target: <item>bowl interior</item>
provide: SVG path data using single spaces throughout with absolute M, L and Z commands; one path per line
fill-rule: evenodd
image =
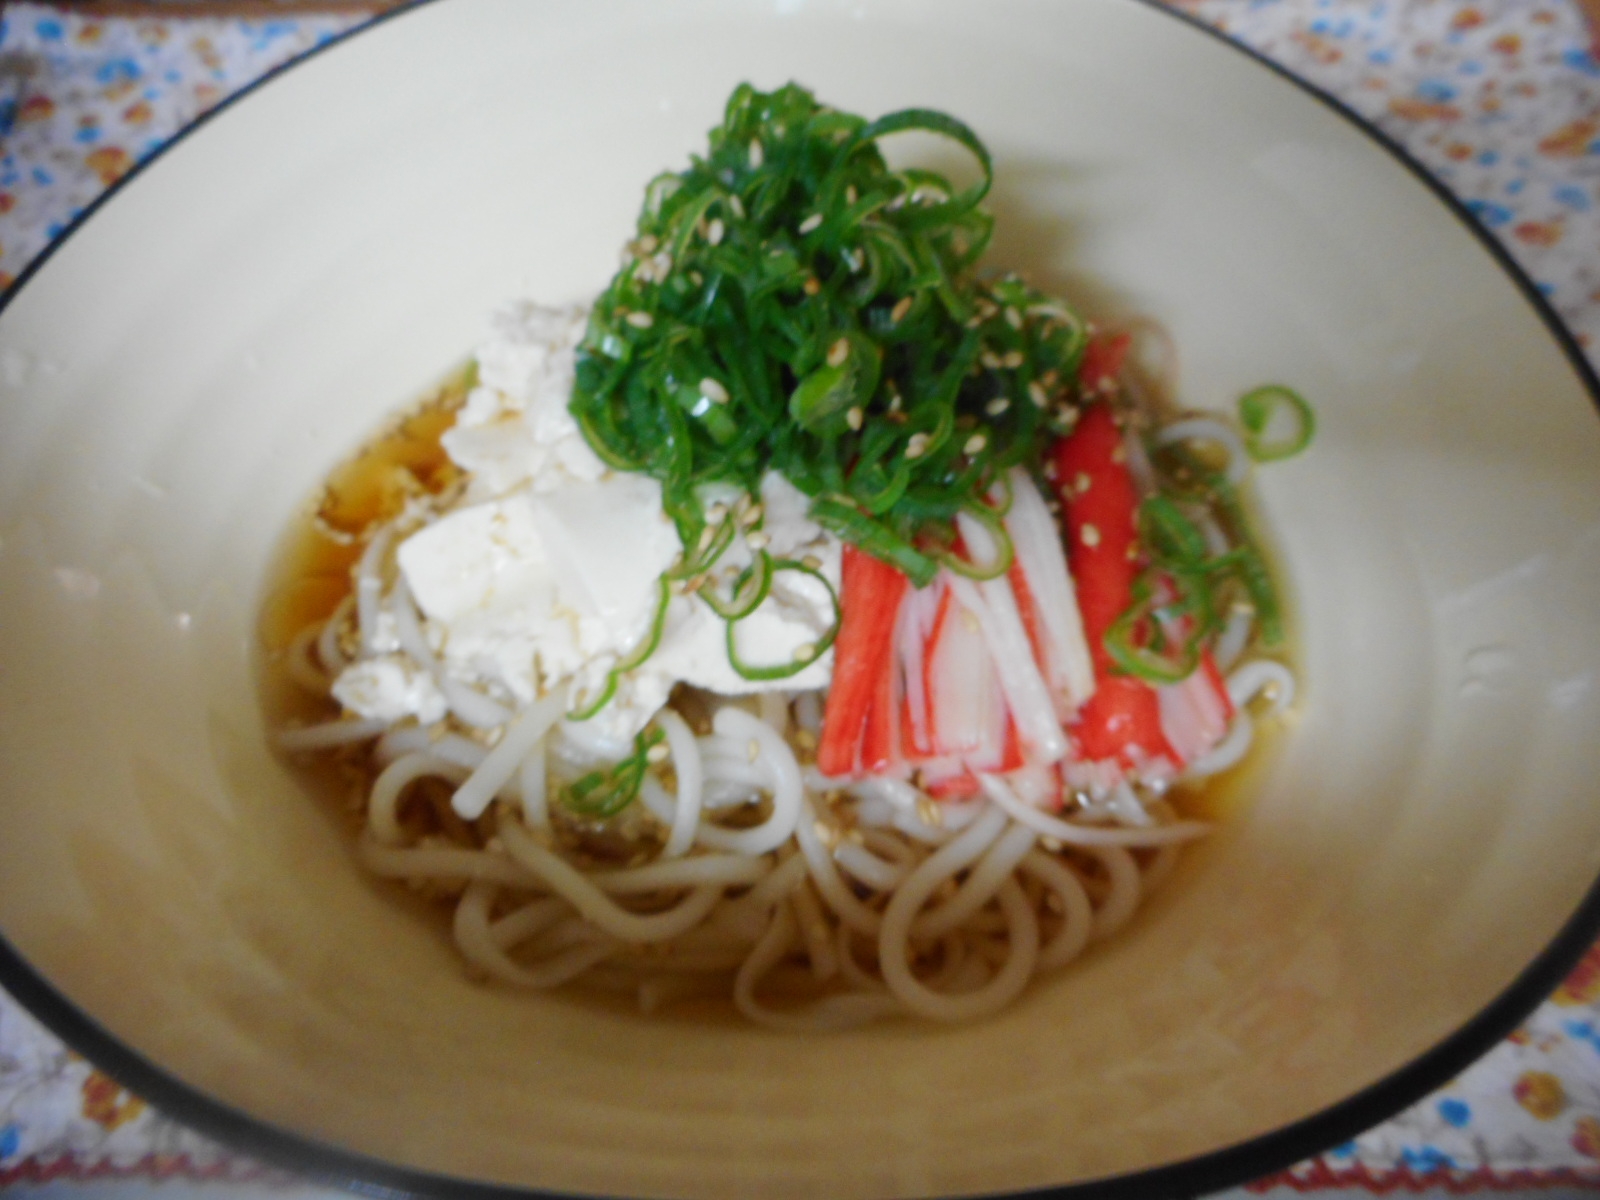
M 1219 41 L 1132 0 L 1080 0 L 1072 5 L 838 2 L 523 5 L 512 0 L 458 0 L 406 12 L 297 67 L 192 133 L 96 212 L 10 300 L 0 325 L 0 930 L 70 1004 L 181 1083 L 274 1128 L 410 1170 L 561 1190 L 658 1195 L 971 1193 L 1080 1182 L 1168 1164 L 1261 1137 L 1354 1095 L 1448 1038 L 1505 991 L 1572 917 L 1599 870 L 1600 424 L 1584 380 L 1502 266 L 1417 178 L 1346 120 Z M 492 307 L 515 296 L 580 300 L 605 284 L 649 177 L 699 147 L 734 83 L 793 80 L 856 112 L 929 104 L 962 116 L 996 155 L 997 258 L 1104 315 L 1144 314 L 1171 332 L 1184 402 L 1220 408 L 1260 381 L 1289 382 L 1315 403 L 1321 430 L 1310 454 L 1260 473 L 1261 498 L 1296 605 L 1304 702 L 1241 805 L 1125 934 L 988 1023 L 954 1030 L 907 1023 L 840 1036 L 793 1038 L 725 1022 L 641 1018 L 567 997 L 519 995 L 466 979 L 440 926 L 360 875 L 334 822 L 268 752 L 255 673 L 256 623 L 275 542 L 329 467 L 470 352 Z

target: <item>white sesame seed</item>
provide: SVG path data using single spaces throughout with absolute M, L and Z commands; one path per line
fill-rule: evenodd
M 861 429 L 864 421 L 864 410 L 859 406 L 853 406 L 848 411 L 846 415 L 846 421 L 849 428 L 853 431 L 857 431 Z
M 746 529 L 759 523 L 764 518 L 764 505 L 757 503 L 748 507 L 740 518 L 741 523 Z
M 1080 471 L 1075 474 L 1073 481 L 1074 490 L 1079 494 L 1085 493 L 1090 489 L 1092 480 L 1087 472 Z
M 837 832 L 832 825 L 819 820 L 814 823 L 813 829 L 819 841 L 826 847 L 832 848 L 838 840 Z
M 817 556 L 813 554 L 804 556 L 801 561 L 802 565 L 814 571 L 822 569 L 822 560 Z
M 911 435 L 906 446 L 905 455 L 906 459 L 915 459 L 925 454 L 929 440 L 929 435 L 923 432 L 918 432 Z
M 725 231 L 725 226 L 720 218 L 713 218 L 706 231 L 706 241 L 713 246 L 718 245 L 723 239 Z
M 969 438 L 963 448 L 964 453 L 969 456 L 977 455 L 987 446 L 987 437 L 981 433 L 976 433 Z
M 816 657 L 817 649 L 813 643 L 803 643 L 795 648 L 793 652 L 793 660 L 799 662 L 809 662 Z
M 909 313 L 913 304 L 912 297 L 906 296 L 896 303 L 890 314 L 891 322 L 898 323 Z
M 860 272 L 864 263 L 864 256 L 862 252 L 856 249 L 847 249 L 842 253 L 853 272 Z
M 805 219 L 798 227 L 798 232 L 802 235 L 808 234 L 819 228 L 823 222 L 823 216 L 819 213 L 815 213 Z
M 714 532 L 712 528 L 708 526 L 703 529 L 698 541 L 698 551 L 704 551 L 710 545 Z
M 839 367 L 847 361 L 850 351 L 849 341 L 845 338 L 841 337 L 830 346 L 826 358 L 827 365 L 831 367 Z
M 665 743 L 658 743 L 648 750 L 646 756 L 648 762 L 657 764 L 665 761 L 670 755 L 670 748 Z
M 653 326 L 653 318 L 650 313 L 639 311 L 632 311 L 625 317 L 627 323 L 636 328 L 644 329 Z
M 1047 391 L 1040 381 L 1035 380 L 1029 383 L 1028 390 L 1030 398 L 1036 407 L 1043 409 L 1048 406 L 1049 398 Z
M 724 404 L 729 401 L 730 395 L 725 386 L 719 381 L 711 377 L 706 377 L 699 382 L 699 390 L 701 394 L 715 403 Z
M 985 407 L 985 411 L 988 415 L 995 416 L 1003 414 L 1010 406 L 1010 400 L 1002 395 L 990 401 Z
M 643 255 L 650 255 L 656 250 L 659 243 L 654 235 L 646 234 L 638 240 L 637 245 L 638 252 Z
M 1101 533 L 1095 525 L 1086 523 L 1082 528 L 1080 536 L 1084 545 L 1091 548 L 1097 547 L 1101 541 Z
M 1004 311 L 1004 316 L 1007 323 L 1014 329 L 1021 329 L 1023 321 L 1022 315 L 1016 308 L 1008 306 Z
M 764 164 L 764 151 L 760 139 L 755 139 L 750 142 L 748 157 L 750 169 L 759 170 Z
M 1025 361 L 1025 357 L 1020 350 L 1012 350 L 1005 355 L 1002 361 L 1004 367 L 1008 369 L 1016 369 L 1021 367 Z
M 733 216 L 739 219 L 744 219 L 745 215 L 745 210 L 739 196 L 735 194 L 730 194 L 727 199 L 727 204 L 729 209 Z
M 857 202 L 858 196 L 857 190 L 853 184 L 847 186 L 845 196 L 847 204 L 852 206 Z
M 758 550 L 765 549 L 770 543 L 770 535 L 761 530 L 754 530 L 746 534 L 746 542 L 752 550 Z

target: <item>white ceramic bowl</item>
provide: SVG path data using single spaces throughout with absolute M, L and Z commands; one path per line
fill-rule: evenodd
M 1527 284 L 1442 196 L 1350 119 L 1221 40 L 1137 0 L 985 3 L 819 0 L 563 3 L 439 0 L 381 22 L 233 103 L 131 178 L 7 298 L 0 332 L 0 979 L 58 1030 L 147 1095 L 202 1128 L 308 1170 L 423 1191 L 447 1181 L 637 1195 L 929 1195 L 1091 1184 L 1125 1195 L 1201 1191 L 1281 1166 L 1385 1117 L 1483 1052 L 1553 985 L 1600 925 L 1600 624 L 1600 437 L 1595 383 Z M 1322 426 L 1313 451 L 1260 477 L 1303 633 L 1304 710 L 1242 812 L 1197 851 L 1130 931 L 990 1022 L 955 1030 L 908 1023 L 826 1038 L 629 1015 L 469 983 L 435 930 L 356 872 L 346 844 L 268 752 L 253 671 L 254 620 L 273 543 L 332 463 L 470 351 L 491 308 L 514 295 L 573 300 L 605 283 L 650 175 L 686 160 L 740 79 L 771 87 L 792 77 L 865 114 L 930 104 L 963 116 L 995 151 L 998 257 L 1104 313 L 1148 314 L 1177 340 L 1185 401 L 1216 407 L 1263 380 L 1291 382 L 1315 402 Z

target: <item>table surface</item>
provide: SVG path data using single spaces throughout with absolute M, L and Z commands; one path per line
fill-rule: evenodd
M 1168 0 L 1169 4 L 1259 52 L 1337 99 L 1394 141 L 1460 198 L 1534 281 L 1600 370 L 1600 51 L 1574 0 Z M 269 71 L 368 19 L 353 0 L 249 0 L 239 9 L 215 0 L 142 4 L 121 1 L 69 9 L 14 2 L 0 16 L 0 288 L 7 290 L 70 221 L 135 165 L 212 107 Z M 1437 1093 L 1354 1141 L 1236 1194 L 1528 1192 L 1548 1196 L 1600 1190 L 1600 947 L 1594 948 L 1571 978 L 1506 1041 Z M 0 1186 L 13 1195 L 115 1198 L 219 1194 L 289 1198 L 332 1194 L 232 1154 L 146 1105 L 63 1046 L 0 991 Z

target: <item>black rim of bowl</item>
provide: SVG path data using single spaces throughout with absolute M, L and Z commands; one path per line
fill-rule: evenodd
M 1344 1100 L 1284 1128 L 1220 1150 L 1137 1173 L 1017 1193 L 1031 1197 L 1116 1198 L 1189 1197 L 1262 1179 L 1343 1143 L 1386 1120 L 1448 1082 L 1500 1042 L 1561 983 L 1600 934 L 1600 881 L 1598 877 L 1564 927 L 1513 983 L 1464 1026 L 1402 1068 Z M 184 1083 L 129 1048 L 57 990 L 0 933 L 0 985 L 56 1036 L 159 1110 L 232 1149 L 324 1185 L 372 1195 L 481 1197 L 485 1200 L 558 1195 L 534 1188 L 473 1182 L 391 1164 L 275 1127 Z M 1168 7 L 1160 0 L 1137 1 L 1222 43 L 1334 111 L 1398 161 L 1477 239 L 1533 308 L 1600 410 L 1600 380 L 1569 329 L 1509 252 L 1432 173 L 1395 140 L 1333 96 L 1192 15 Z M 190 133 L 295 66 L 378 25 L 437 0 L 408 0 L 272 69 L 187 126 L 91 203 L 29 264 L 0 302 L 0 313 L 70 236 L 132 179 Z

